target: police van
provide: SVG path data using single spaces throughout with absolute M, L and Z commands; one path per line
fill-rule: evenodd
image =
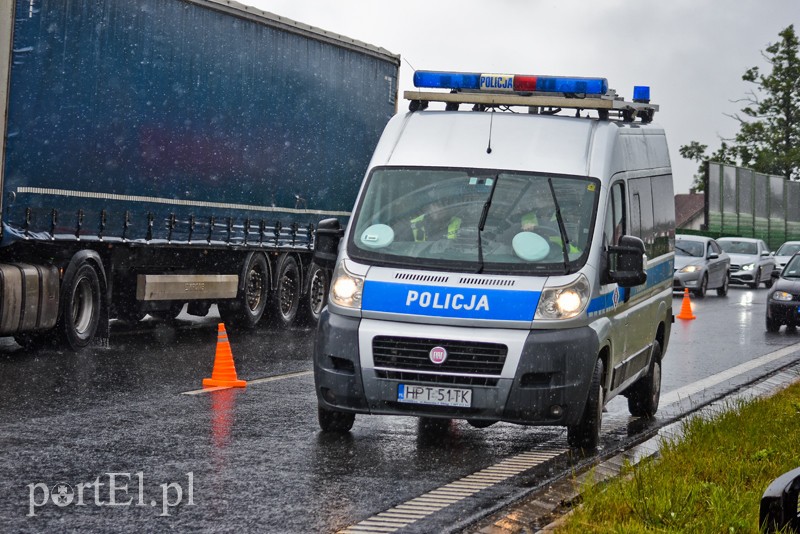
M 661 368 L 671 329 L 674 231 L 673 185 L 665 132 L 651 121 L 659 107 L 649 102 L 649 87 L 635 87 L 632 102 L 617 96 L 605 79 L 420 71 L 413 76 L 417 91 L 406 91 L 410 111 L 391 118 L 374 152 L 347 228 L 343 231 L 336 220 L 321 221 L 316 236 L 315 261 L 333 270 L 328 303 L 319 323 L 314 353 L 314 372 L 320 427 L 325 431 L 350 431 L 356 414 L 412 415 L 434 422 L 460 418 L 479 428 L 500 421 L 529 425 L 565 425 L 570 446 L 590 448 L 599 444 L 603 407 L 613 396 L 625 395 L 631 415 L 651 418 L 659 407 Z

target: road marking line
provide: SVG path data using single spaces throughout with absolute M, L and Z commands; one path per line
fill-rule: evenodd
M 702 380 L 672 391 L 661 397 L 661 402 L 667 404 L 672 404 L 710 387 L 714 386 L 766 364 L 786 356 L 795 352 L 800 348 L 800 343 L 796 343 L 782 348 L 750 361 L 741 364 L 706 378 Z
M 256 379 L 247 381 L 248 385 L 258 384 L 306 376 L 313 374 L 313 371 L 300 371 Z M 234 389 L 229 387 L 213 387 L 207 388 L 180 393 L 183 395 L 197 395 L 221 390 Z

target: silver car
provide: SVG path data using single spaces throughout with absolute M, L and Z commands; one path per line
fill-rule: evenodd
M 785 266 L 788 261 L 796 252 L 800 251 L 800 241 L 788 241 L 784 243 L 775 251 L 774 256 L 776 263 L 776 269 L 781 270 Z
M 730 267 L 730 258 L 720 247 L 714 239 L 702 236 L 686 235 L 676 235 L 675 248 L 675 268 L 673 282 L 673 290 L 678 292 L 688 287 L 697 297 L 704 297 L 708 289 L 716 289 L 718 296 L 726 296 L 728 291 Z
M 731 264 L 730 283 L 745 284 L 754 289 L 758 287 L 760 283 L 764 283 L 766 287 L 771 287 L 773 279 L 771 275 L 776 266 L 775 258 L 771 255 L 769 248 L 763 240 L 755 238 L 732 237 L 717 238 L 718 245 L 730 256 Z

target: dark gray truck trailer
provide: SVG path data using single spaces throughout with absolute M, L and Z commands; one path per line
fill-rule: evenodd
M 368 161 L 387 120 L 396 112 L 399 57 L 382 49 L 239 4 L 220 0 L 9 0 L 0 2 L 0 173 L 2 201 L 0 249 L 0 334 L 28 344 L 56 337 L 73 349 L 108 341 L 110 319 L 139 320 L 145 315 L 174 317 L 187 302 L 189 314 L 204 315 L 215 302 L 224 321 L 232 326 L 253 327 L 266 316 L 285 326 L 302 317 L 314 321 L 325 302 L 329 276 L 312 263 L 316 223 L 325 218 L 347 219 Z

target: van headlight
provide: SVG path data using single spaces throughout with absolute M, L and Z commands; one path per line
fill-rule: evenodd
M 542 292 L 536 312 L 535 319 L 567 319 L 572 318 L 582 313 L 588 304 L 590 296 L 589 282 L 582 273 L 575 281 L 568 285 L 556 288 L 545 288 Z
M 364 278 L 349 272 L 346 268 L 344 259 L 337 266 L 332 277 L 330 293 L 329 297 L 331 302 L 339 306 L 348 308 L 357 309 L 361 308 L 362 293 Z

